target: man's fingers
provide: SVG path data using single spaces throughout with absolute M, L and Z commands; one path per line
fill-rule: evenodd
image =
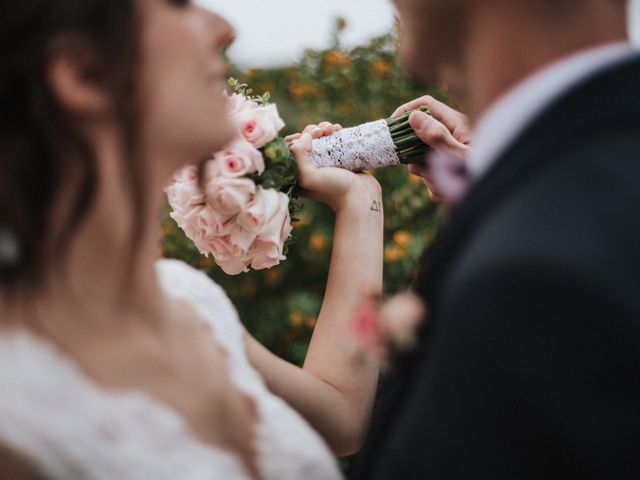
M 453 139 L 450 133 L 444 125 L 433 118 L 422 112 L 414 112 L 409 118 L 409 122 L 411 126 L 422 141 L 433 148 L 438 149 L 444 146 L 449 146 Z
M 420 165 L 414 164 L 408 166 L 409 171 L 412 175 L 419 176 L 425 178 L 425 177 L 428 173 L 428 165 L 426 164 Z
M 415 110 L 421 107 L 426 106 L 430 108 L 430 104 L 433 99 L 431 96 L 424 96 L 413 100 L 399 107 L 393 112 L 392 116 L 396 116 L 401 115 L 410 111 Z
M 471 139 L 471 131 L 469 127 L 468 120 L 466 116 L 443 103 L 428 95 L 419 98 L 405 104 L 398 108 L 391 116 L 401 115 L 424 106 L 428 107 L 432 116 L 446 127 L 458 141 L 464 144 L 469 144 Z
M 415 112 L 410 116 L 409 121 L 411 126 L 421 140 L 435 150 L 446 150 L 461 157 L 466 158 L 469 147 L 456 139 L 445 125 L 440 122 L 436 119 L 422 112 Z
M 431 173 L 429 169 L 428 165 L 409 165 L 409 169 L 410 173 L 417 176 L 422 177 L 424 183 L 427 188 L 428 194 L 432 201 L 437 202 L 441 202 L 444 200 L 444 196 L 439 192 L 433 181 Z
M 432 116 L 444 125 L 452 134 L 455 139 L 461 143 L 468 145 L 471 140 L 471 131 L 467 117 L 463 114 L 457 111 L 445 104 L 434 99 L 431 99 L 429 106 L 430 112 Z

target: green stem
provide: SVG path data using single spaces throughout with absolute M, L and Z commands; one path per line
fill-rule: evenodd
M 422 143 L 415 134 L 414 135 L 410 135 L 400 138 L 394 140 L 394 143 L 397 149 L 401 149 L 403 147 L 407 147 Z
M 421 107 L 417 109 L 388 119 L 387 124 L 399 158 L 400 162 L 404 164 L 419 164 L 424 163 L 425 156 L 429 149 L 417 136 L 409 122 L 409 118 L 414 111 L 421 111 L 430 114 L 428 107 Z

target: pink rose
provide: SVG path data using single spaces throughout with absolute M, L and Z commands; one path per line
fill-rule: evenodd
M 200 211 L 195 219 L 197 226 L 202 232 L 203 236 L 223 236 L 229 234 L 233 227 L 233 222 L 231 216 L 224 215 L 214 210 L 209 206 L 207 205 Z
M 217 170 L 209 172 L 213 175 L 217 174 L 228 177 L 238 177 L 257 172 L 261 174 L 265 168 L 264 160 L 260 151 L 255 148 L 251 143 L 243 140 L 236 140 L 227 147 L 214 155 L 214 160 L 217 164 Z
M 195 206 L 203 205 L 205 201 L 205 197 L 197 182 L 198 178 L 196 167 L 190 166 L 177 171 L 175 175 L 175 179 L 174 183 L 166 188 L 166 191 L 169 203 L 172 208 L 178 215 L 182 215 L 189 211 Z
M 278 192 L 279 205 L 274 214 L 265 224 L 249 252 L 251 260 L 251 264 L 254 269 L 261 269 L 270 268 L 278 264 L 286 258 L 283 253 L 285 243 L 292 231 L 290 216 L 288 208 L 289 198 L 284 194 Z
M 204 205 L 205 197 L 201 190 L 197 186 L 193 186 L 181 183 L 175 183 L 167 188 L 166 191 L 169 203 L 173 210 L 179 214 L 182 214 L 196 206 Z
M 279 263 L 286 258 L 282 255 L 282 251 L 277 244 L 268 241 L 264 241 L 258 238 L 255 242 L 249 253 L 249 257 L 251 258 L 251 268 L 258 270 L 271 268 L 279 264 Z
M 237 222 L 244 228 L 253 232 L 262 233 L 267 223 L 282 209 L 288 209 L 288 198 L 286 195 L 280 193 L 273 189 L 265 189 L 259 186 L 251 203 L 238 216 Z M 283 196 L 287 201 L 284 203 Z
M 277 137 L 278 133 L 285 125 L 278 113 L 276 105 L 271 104 L 261 107 L 257 106 L 251 109 L 242 109 L 232 117 L 238 122 L 240 130 L 241 136 L 257 148 L 261 148 Z
M 229 234 L 229 239 L 231 243 L 237 251 L 242 252 L 243 257 L 245 256 L 256 239 L 257 238 L 257 234 L 243 228 L 239 225 L 235 225 L 235 226 Z
M 205 206 L 202 205 L 193 207 L 189 210 L 184 210 L 180 212 L 173 211 L 170 215 L 176 222 L 181 229 L 185 232 L 186 236 L 192 240 L 197 245 L 204 237 L 204 233 L 198 223 L 198 219 Z
M 229 112 L 230 116 L 236 115 L 240 112 L 247 109 L 252 109 L 256 104 L 252 101 L 248 99 L 243 95 L 238 94 L 234 93 L 230 96 L 225 90 L 224 94 L 227 98 L 230 111 Z
M 263 240 L 275 243 L 283 243 L 290 235 L 292 230 L 288 205 L 289 207 L 289 197 L 285 194 L 277 191 L 278 201 L 278 207 L 273 209 L 274 215 L 266 221 L 258 236 Z
M 207 186 L 206 190 L 207 200 L 211 207 L 220 214 L 230 216 L 235 215 L 246 208 L 253 198 L 256 190 L 256 186 L 254 182 L 247 178 L 239 178 L 219 177 L 213 179 Z
M 229 275 L 237 275 L 248 271 L 248 262 L 245 258 L 244 252 L 241 251 L 237 245 L 232 242 L 229 235 L 224 237 L 213 237 L 209 239 L 208 248 L 220 268 Z
M 197 185 L 198 179 L 198 172 L 195 166 L 191 165 L 184 167 L 179 170 L 175 173 L 174 177 L 176 182 L 184 183 L 190 185 Z

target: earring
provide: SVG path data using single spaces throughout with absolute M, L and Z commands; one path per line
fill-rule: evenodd
M 21 248 L 14 234 L 8 229 L 0 227 L 0 267 L 7 266 L 13 266 L 19 263 L 21 256 Z

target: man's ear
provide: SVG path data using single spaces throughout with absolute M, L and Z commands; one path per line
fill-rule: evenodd
M 77 48 L 61 48 L 50 57 L 46 74 L 49 85 L 53 93 L 62 107 L 69 111 L 72 115 L 80 117 L 97 117 L 107 115 L 111 109 L 111 99 L 99 74 L 100 70 L 95 53 L 85 47 Z

